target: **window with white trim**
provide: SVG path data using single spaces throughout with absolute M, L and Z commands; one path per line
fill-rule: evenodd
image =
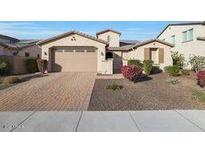
M 189 29 L 191 30 L 184 31 L 182 34 L 182 42 L 190 41 L 193 40 L 193 29 Z
M 171 43 L 174 44 L 175 44 L 176 37 L 174 36 L 176 35 L 172 35 L 171 38 Z
M 108 34 L 107 38 L 107 42 L 110 43 L 110 36 Z

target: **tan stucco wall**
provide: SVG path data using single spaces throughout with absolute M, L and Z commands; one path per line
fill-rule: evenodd
M 15 56 L 13 56 L 13 57 L 13 65 L 12 63 L 13 69 L 13 74 L 23 74 L 27 73 L 26 66 L 25 65 L 25 61 L 30 58 L 25 57 Z
M 102 70 L 103 70 L 102 74 L 113 74 L 113 59 L 110 59 L 102 61 Z
M 37 58 L 38 53 L 39 54 L 41 59 L 41 48 L 39 46 L 35 45 L 33 46 L 27 47 L 20 50 L 18 54 L 18 56 L 25 56 L 25 52 L 28 52 L 29 53 L 29 57 Z
M 107 40 L 108 36 L 110 36 L 110 40 L 109 45 L 111 47 L 119 47 L 120 37 L 120 35 L 116 33 L 110 31 L 102 34 L 100 34 L 98 36 L 98 38 L 104 40 L 105 41 L 109 41 Z
M 182 54 L 184 54 L 186 61 L 188 61 L 190 56 L 193 55 L 198 55 L 205 56 L 205 41 L 203 41 L 197 40 L 197 37 L 204 37 L 205 35 L 205 26 L 201 25 L 186 25 L 182 26 L 169 26 L 158 38 L 162 40 L 165 39 L 165 41 L 172 43 L 171 40 L 171 36 L 174 35 L 175 35 L 176 38 L 175 42 L 175 47 L 174 47 L 170 50 L 174 51 L 177 51 Z M 182 32 L 193 28 L 193 41 L 185 42 L 183 44 L 182 39 Z
M 49 60 L 49 48 L 52 48 L 54 46 L 93 46 L 97 48 L 97 71 L 98 73 L 102 73 L 103 72 L 102 67 L 102 61 L 105 60 L 105 48 L 106 44 L 101 43 L 94 40 L 89 39 L 85 37 L 75 34 L 69 36 L 50 42 L 46 43 L 41 46 L 42 50 L 42 58 L 48 60 L 49 62 L 49 72 L 51 69 L 51 64 Z M 72 41 L 71 38 L 74 37 L 75 37 L 76 41 Z
M 11 66 L 11 74 L 15 75 L 20 74 L 26 74 L 27 72 L 25 63 L 27 59 L 31 59 L 31 58 L 19 56 L 1 56 L 0 58 L 6 58 L 9 62 Z
M 123 52 L 123 60 L 124 65 L 126 64 L 126 60 L 133 59 L 137 59 L 143 61 L 144 59 L 144 48 L 164 48 L 164 63 L 156 63 L 156 65 L 159 65 L 162 70 L 165 66 L 172 65 L 172 61 L 170 49 L 172 48 L 168 46 L 157 42 L 153 42 L 148 44 L 147 44 L 143 46 L 141 46 L 137 48 L 132 51 L 128 52 Z M 158 52 L 157 50 L 157 54 L 158 56 Z

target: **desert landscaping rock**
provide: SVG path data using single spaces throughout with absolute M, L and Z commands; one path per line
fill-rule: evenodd
M 99 111 L 99 110 L 103 111 L 108 110 L 112 111 L 119 110 L 165 110 L 186 109 L 184 110 L 191 109 L 205 109 L 205 103 L 198 102 L 192 101 L 192 88 L 200 88 L 196 85 L 196 81 L 194 76 L 186 77 L 181 77 L 177 79 L 181 82 L 177 83 L 179 84 L 173 85 L 165 81 L 169 78 L 166 73 L 161 73 L 159 74 L 151 75 L 151 80 L 144 81 L 133 83 L 125 79 L 101 78 L 96 79 L 88 110 L 93 111 Z M 124 87 L 123 89 L 114 91 L 105 89 L 107 85 L 113 84 L 114 83 L 120 85 Z

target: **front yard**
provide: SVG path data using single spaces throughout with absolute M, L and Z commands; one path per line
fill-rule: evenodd
M 189 76 L 172 77 L 173 80 L 178 82 L 171 84 L 170 81 L 170 77 L 165 73 L 158 73 L 160 74 L 150 75 L 150 80 L 134 83 L 122 78 L 120 79 L 110 79 L 100 78 L 96 79 L 88 110 L 97 110 L 95 111 L 102 110 L 161 110 L 182 109 L 205 109 L 205 89 L 199 87 L 196 83 L 196 78 L 193 73 Z M 113 83 L 124 87 L 122 89 L 116 90 L 107 89 L 107 86 L 113 84 Z

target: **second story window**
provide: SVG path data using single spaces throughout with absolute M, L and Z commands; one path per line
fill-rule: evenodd
M 191 30 L 184 31 L 182 34 L 182 42 L 190 41 L 193 40 L 193 29 L 189 29 Z
M 176 40 L 175 35 L 172 35 L 171 38 L 171 43 L 174 44 L 175 44 L 175 38 Z
M 107 42 L 110 43 L 110 36 L 108 34 L 107 38 Z

